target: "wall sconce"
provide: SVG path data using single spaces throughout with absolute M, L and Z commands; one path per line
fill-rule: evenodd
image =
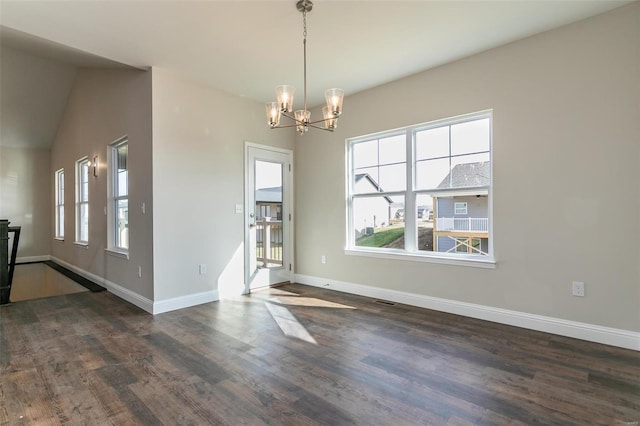
M 97 155 L 93 157 L 92 165 L 93 167 L 93 176 L 97 178 L 98 176 L 98 157 Z

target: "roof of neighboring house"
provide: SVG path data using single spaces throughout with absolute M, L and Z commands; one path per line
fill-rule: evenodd
M 255 201 L 265 203 L 282 203 L 282 187 L 272 187 L 270 188 L 263 188 L 255 190 Z
M 480 162 L 461 164 L 456 165 L 437 187 L 439 189 L 485 186 L 490 184 L 490 161 L 483 161 L 485 162 Z
M 356 174 L 355 177 L 355 183 L 357 183 L 363 179 L 364 178 L 366 178 L 373 186 L 377 191 L 378 192 L 383 192 L 383 191 L 379 184 L 367 173 L 362 173 L 360 174 Z M 393 201 L 390 197 L 386 196 L 384 198 L 392 205 Z

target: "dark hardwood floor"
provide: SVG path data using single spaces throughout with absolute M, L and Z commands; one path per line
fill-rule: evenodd
M 288 285 L 247 296 L 152 316 L 106 292 L 88 292 L 16 303 L 0 308 L 0 424 L 136 424 L 145 425 L 260 424 L 323 425 L 504 424 L 576 424 L 637 425 L 640 420 L 640 353 L 577 340 L 401 305 L 390 306 L 371 299 L 299 285 Z

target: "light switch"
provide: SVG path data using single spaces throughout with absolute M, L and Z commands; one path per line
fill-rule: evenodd
M 243 205 L 241 204 L 236 204 L 235 207 L 235 213 L 238 214 L 242 214 L 243 212 Z

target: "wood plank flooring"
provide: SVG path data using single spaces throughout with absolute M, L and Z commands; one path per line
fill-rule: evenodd
M 0 308 L 0 424 L 175 425 L 227 424 L 324 425 L 510 424 L 579 425 L 638 425 L 640 420 L 640 353 L 572 339 L 402 305 L 388 306 L 367 298 L 294 284 L 232 299 L 152 316 L 108 293 L 87 292 L 17 303 Z

